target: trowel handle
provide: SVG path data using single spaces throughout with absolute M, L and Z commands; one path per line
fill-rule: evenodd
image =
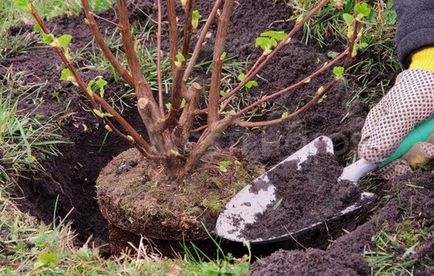
M 422 142 L 427 141 L 430 136 L 434 131 L 434 117 L 433 117 L 416 126 L 412 131 L 407 134 L 396 151 L 386 160 L 378 165 L 380 169 L 403 156 L 408 151 L 416 144 Z

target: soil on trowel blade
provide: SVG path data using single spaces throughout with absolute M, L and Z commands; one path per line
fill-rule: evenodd
M 266 211 L 256 216 L 256 222 L 251 224 L 247 224 L 242 233 L 248 240 L 265 239 L 276 237 L 299 230 L 332 217 L 359 200 L 361 193 L 360 188 L 351 183 L 337 180 L 342 172 L 342 167 L 336 160 L 335 156 L 328 153 L 322 152 L 314 156 L 309 157 L 306 161 L 301 164 L 301 170 L 297 170 L 297 161 L 289 161 L 282 164 L 271 171 L 268 175 L 271 184 L 276 187 L 276 200 L 268 205 Z
M 295 250 L 291 251 L 280 250 L 268 257 L 257 261 L 254 265 L 250 275 L 254 276 L 281 275 L 372 275 L 371 269 L 376 266 L 374 260 L 370 260 L 368 256 L 364 257 L 366 251 L 383 253 L 385 251 L 393 256 L 393 262 L 404 264 L 415 264 L 414 270 L 410 270 L 412 275 L 433 275 L 434 265 L 432 261 L 434 257 L 434 236 L 432 231 L 434 226 L 434 179 L 431 170 L 424 172 L 419 172 L 412 176 L 408 176 L 389 181 L 383 188 L 384 197 L 382 202 L 372 217 L 353 231 L 337 239 L 327 250 L 311 249 L 304 251 Z M 409 233 L 420 231 L 420 229 L 426 229 L 425 233 L 432 233 L 413 236 L 414 247 L 410 253 L 406 252 L 401 239 L 412 236 L 403 236 Z M 380 230 L 385 232 L 396 241 L 390 243 L 386 240 L 377 247 L 372 238 L 379 234 Z

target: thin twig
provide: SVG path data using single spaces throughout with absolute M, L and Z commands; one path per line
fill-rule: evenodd
M 110 24 L 116 27 L 118 27 L 120 26 L 116 23 L 108 19 L 98 15 L 99 14 L 97 14 L 93 12 L 91 12 L 92 15 L 97 18 Z
M 317 104 L 324 95 L 331 90 L 336 83 L 339 82 L 339 79 L 335 78 L 327 84 L 325 88 L 319 89 L 313 98 L 306 104 L 301 108 L 287 116 L 277 119 L 264 121 L 254 122 L 250 122 L 237 119 L 233 124 L 243 127 L 251 128 L 258 127 L 266 127 L 279 124 L 288 121 L 301 114 L 313 106 Z M 351 45 L 355 45 L 358 41 L 359 38 L 358 35 L 359 30 L 362 26 L 362 22 L 356 21 L 354 25 L 354 30 L 352 35 L 349 39 L 349 46 L 340 56 L 344 53 L 346 53 L 346 58 L 344 64 L 344 68 L 347 69 L 350 65 L 353 59 L 353 53 Z M 237 113 L 238 117 L 242 112 Z

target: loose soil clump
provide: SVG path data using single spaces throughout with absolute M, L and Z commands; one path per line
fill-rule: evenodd
M 353 231 L 337 239 L 327 250 L 309 249 L 305 251 L 289 251 L 281 250 L 263 259 L 256 262 L 250 275 L 343 275 L 372 275 L 371 269 L 377 269 L 375 261 L 370 259 L 369 255 L 364 255 L 365 251 L 378 252 L 387 252 L 393 256 L 391 262 L 400 263 L 415 264 L 415 270 L 411 272 L 417 275 L 431 275 L 434 270 L 433 257 L 434 201 L 434 179 L 431 170 L 424 172 L 418 172 L 412 176 L 407 176 L 394 180 L 389 181 L 383 188 L 384 198 L 376 213 L 366 222 Z M 426 228 L 427 235 L 417 235 L 412 238 L 414 246 L 411 252 L 406 254 L 405 248 L 399 239 L 408 240 L 408 233 L 414 233 Z M 395 238 L 395 242 L 386 242 L 377 248 L 373 238 L 379 231 L 387 231 L 389 236 Z M 403 225 L 411 229 L 403 231 Z
M 271 171 L 268 175 L 271 184 L 276 187 L 276 200 L 268 205 L 266 210 L 262 213 L 256 216 L 256 222 L 252 224 L 247 224 L 245 229 L 242 232 L 247 239 L 254 240 L 259 238 L 266 239 L 276 237 L 302 229 L 316 223 L 324 221 L 336 215 L 341 211 L 359 201 L 361 197 L 361 189 L 357 186 L 349 182 L 337 180 L 343 169 L 333 154 L 323 152 L 311 157 L 301 164 L 301 169 L 298 170 L 297 161 L 289 161 L 282 164 Z
M 166 240 L 201 240 L 209 238 L 210 232 L 214 229 L 217 218 L 227 201 L 252 180 L 264 172 L 264 167 L 258 163 L 244 161 L 238 154 L 221 150 L 215 151 L 207 155 L 200 166 L 194 172 L 179 183 L 175 182 L 165 175 L 158 164 L 147 162 L 136 149 L 130 149 L 115 157 L 102 171 L 97 181 L 97 197 L 102 214 L 110 223 L 124 230 L 153 239 Z M 219 165 L 222 161 L 229 164 L 222 169 Z

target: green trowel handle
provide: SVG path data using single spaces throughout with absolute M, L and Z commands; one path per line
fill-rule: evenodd
M 378 168 L 382 168 L 401 157 L 417 143 L 427 141 L 429 137 L 434 131 L 434 117 L 429 119 L 418 125 L 409 133 L 407 135 L 401 143 L 398 149 L 386 160 L 378 165 Z

